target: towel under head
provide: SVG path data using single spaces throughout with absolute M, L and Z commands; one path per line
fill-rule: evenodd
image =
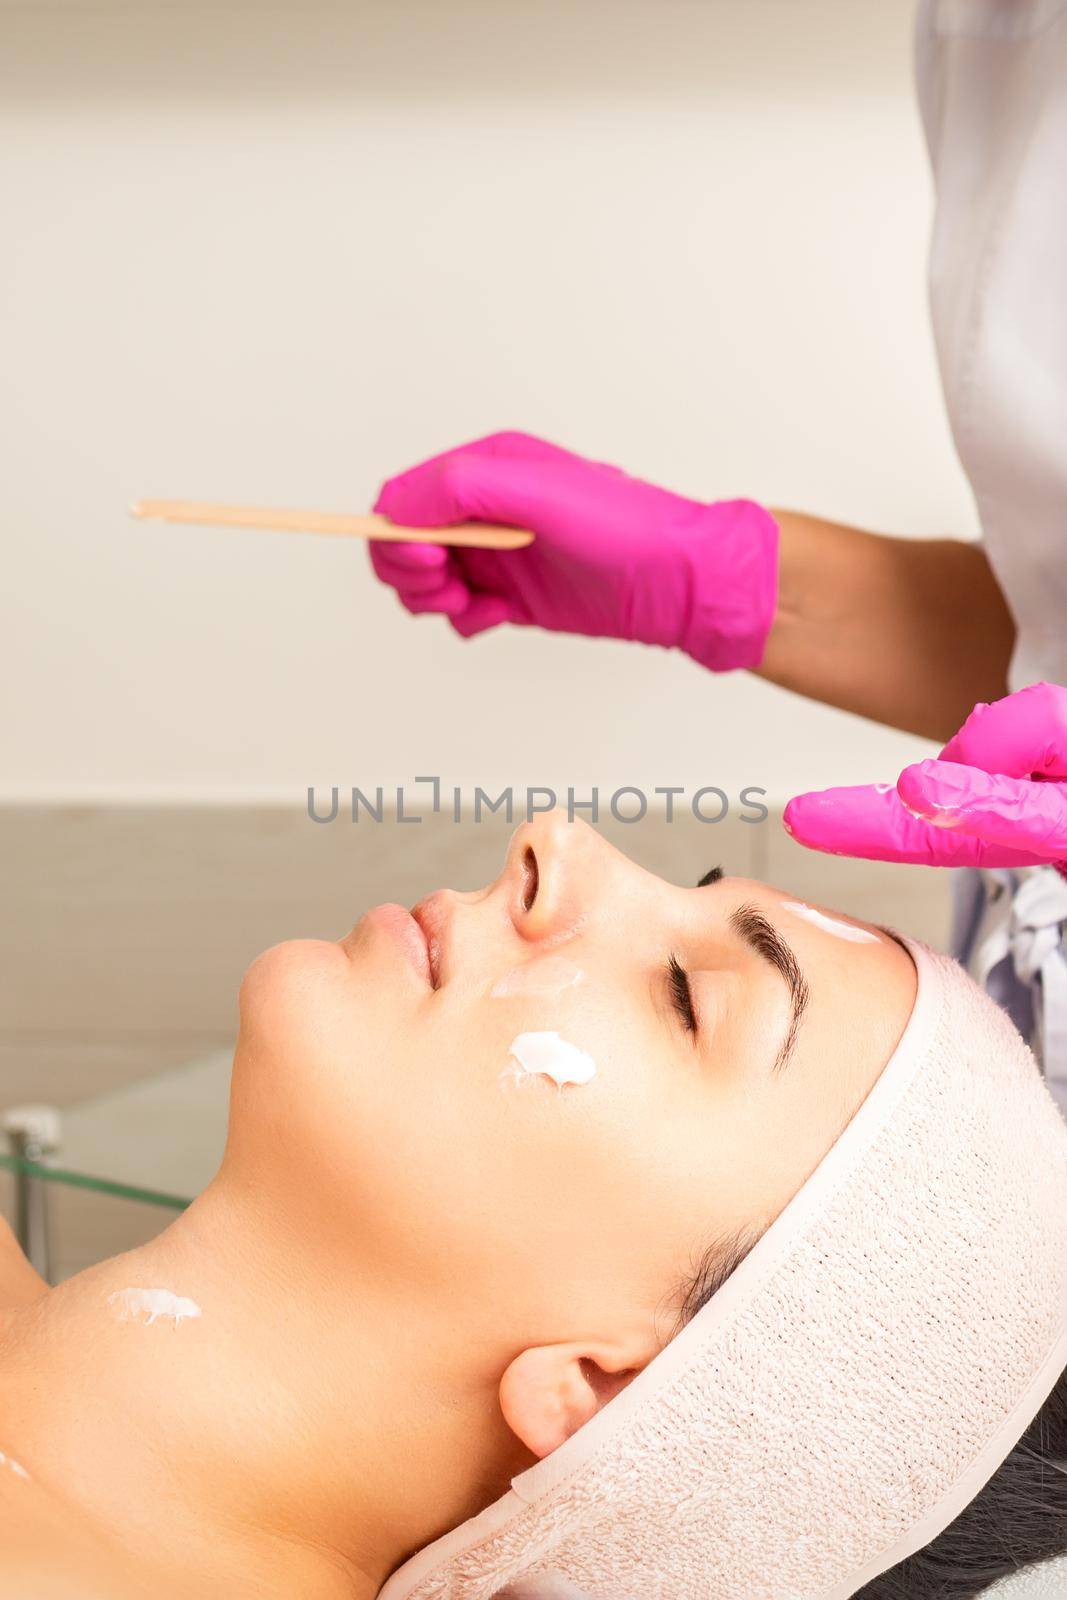
M 1067 1363 L 1067 1127 L 1012 1024 L 952 961 L 911 943 L 918 972 L 917 1001 L 903 1037 L 870 1094 L 824 1160 L 718 1293 L 637 1377 L 559 1449 L 514 1479 L 504 1498 L 408 1560 L 387 1582 L 378 1600 L 490 1600 L 504 1592 L 608 1600 L 845 1600 L 866 1582 L 935 1538 L 990 1479 L 1037 1413 Z

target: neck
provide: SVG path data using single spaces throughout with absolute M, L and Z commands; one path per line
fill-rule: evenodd
M 407 1312 L 392 1285 L 392 1301 L 379 1272 L 353 1273 L 352 1264 L 316 1258 L 303 1240 L 288 1239 L 284 1224 L 266 1225 L 259 1208 L 214 1186 L 153 1243 L 86 1271 L 10 1317 L 0 1339 L 1 1449 L 16 1458 L 41 1488 L 58 1496 L 120 1542 L 147 1570 L 174 1573 L 209 1592 L 223 1579 L 228 1593 L 370 1600 L 400 1560 L 501 1493 L 519 1463 L 492 1398 L 492 1358 L 485 1352 L 484 1382 L 464 1349 L 465 1370 L 449 1363 L 458 1341 Z M 179 1299 L 146 1301 L 127 1290 L 163 1290 Z

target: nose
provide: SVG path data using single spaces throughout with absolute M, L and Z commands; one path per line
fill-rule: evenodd
M 518 935 L 532 943 L 558 943 L 587 924 L 595 911 L 607 847 L 587 824 L 578 819 L 570 820 L 562 809 L 548 812 L 519 827 L 512 836 L 505 865 L 510 913 Z

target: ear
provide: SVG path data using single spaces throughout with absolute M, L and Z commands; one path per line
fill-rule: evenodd
M 516 1437 L 539 1459 L 551 1453 L 598 1412 L 612 1398 L 624 1388 L 656 1352 L 636 1339 L 631 1350 L 621 1345 L 588 1342 L 528 1348 L 513 1360 L 501 1378 L 499 1397 L 503 1416 Z

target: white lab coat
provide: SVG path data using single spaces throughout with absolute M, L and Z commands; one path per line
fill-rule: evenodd
M 1015 618 L 1018 634 L 1009 673 L 1012 690 L 1042 679 L 1067 684 L 1067 0 L 920 0 L 915 44 L 918 97 L 934 175 L 936 206 L 930 253 L 930 304 L 944 393 L 957 449 L 975 496 L 985 549 Z M 1023 872 L 961 873 L 956 896 L 955 951 L 1029 1036 L 1060 1106 L 1067 1113 L 1067 885 L 1051 867 Z
M 1017 622 L 1017 640 L 1009 676 L 1012 690 L 1042 678 L 1067 684 L 1067 0 L 921 0 L 916 27 L 916 66 L 919 101 L 934 174 L 936 209 L 930 255 L 930 302 L 943 386 L 956 446 L 975 496 L 987 553 Z M 957 953 L 1029 1034 L 1067 1116 L 1067 885 L 1051 867 L 1020 873 L 961 873 L 956 906 Z M 1025 1600 L 1067 1593 L 1067 1559 L 1059 1558 L 993 1587 L 997 1600 Z
M 1012 690 L 1043 678 L 1067 685 L 1067 0 L 922 0 L 916 29 L 916 66 L 919 101 L 934 174 L 936 207 L 930 254 L 930 299 L 937 352 L 954 439 L 976 499 L 985 547 L 1019 630 L 1009 678 Z

